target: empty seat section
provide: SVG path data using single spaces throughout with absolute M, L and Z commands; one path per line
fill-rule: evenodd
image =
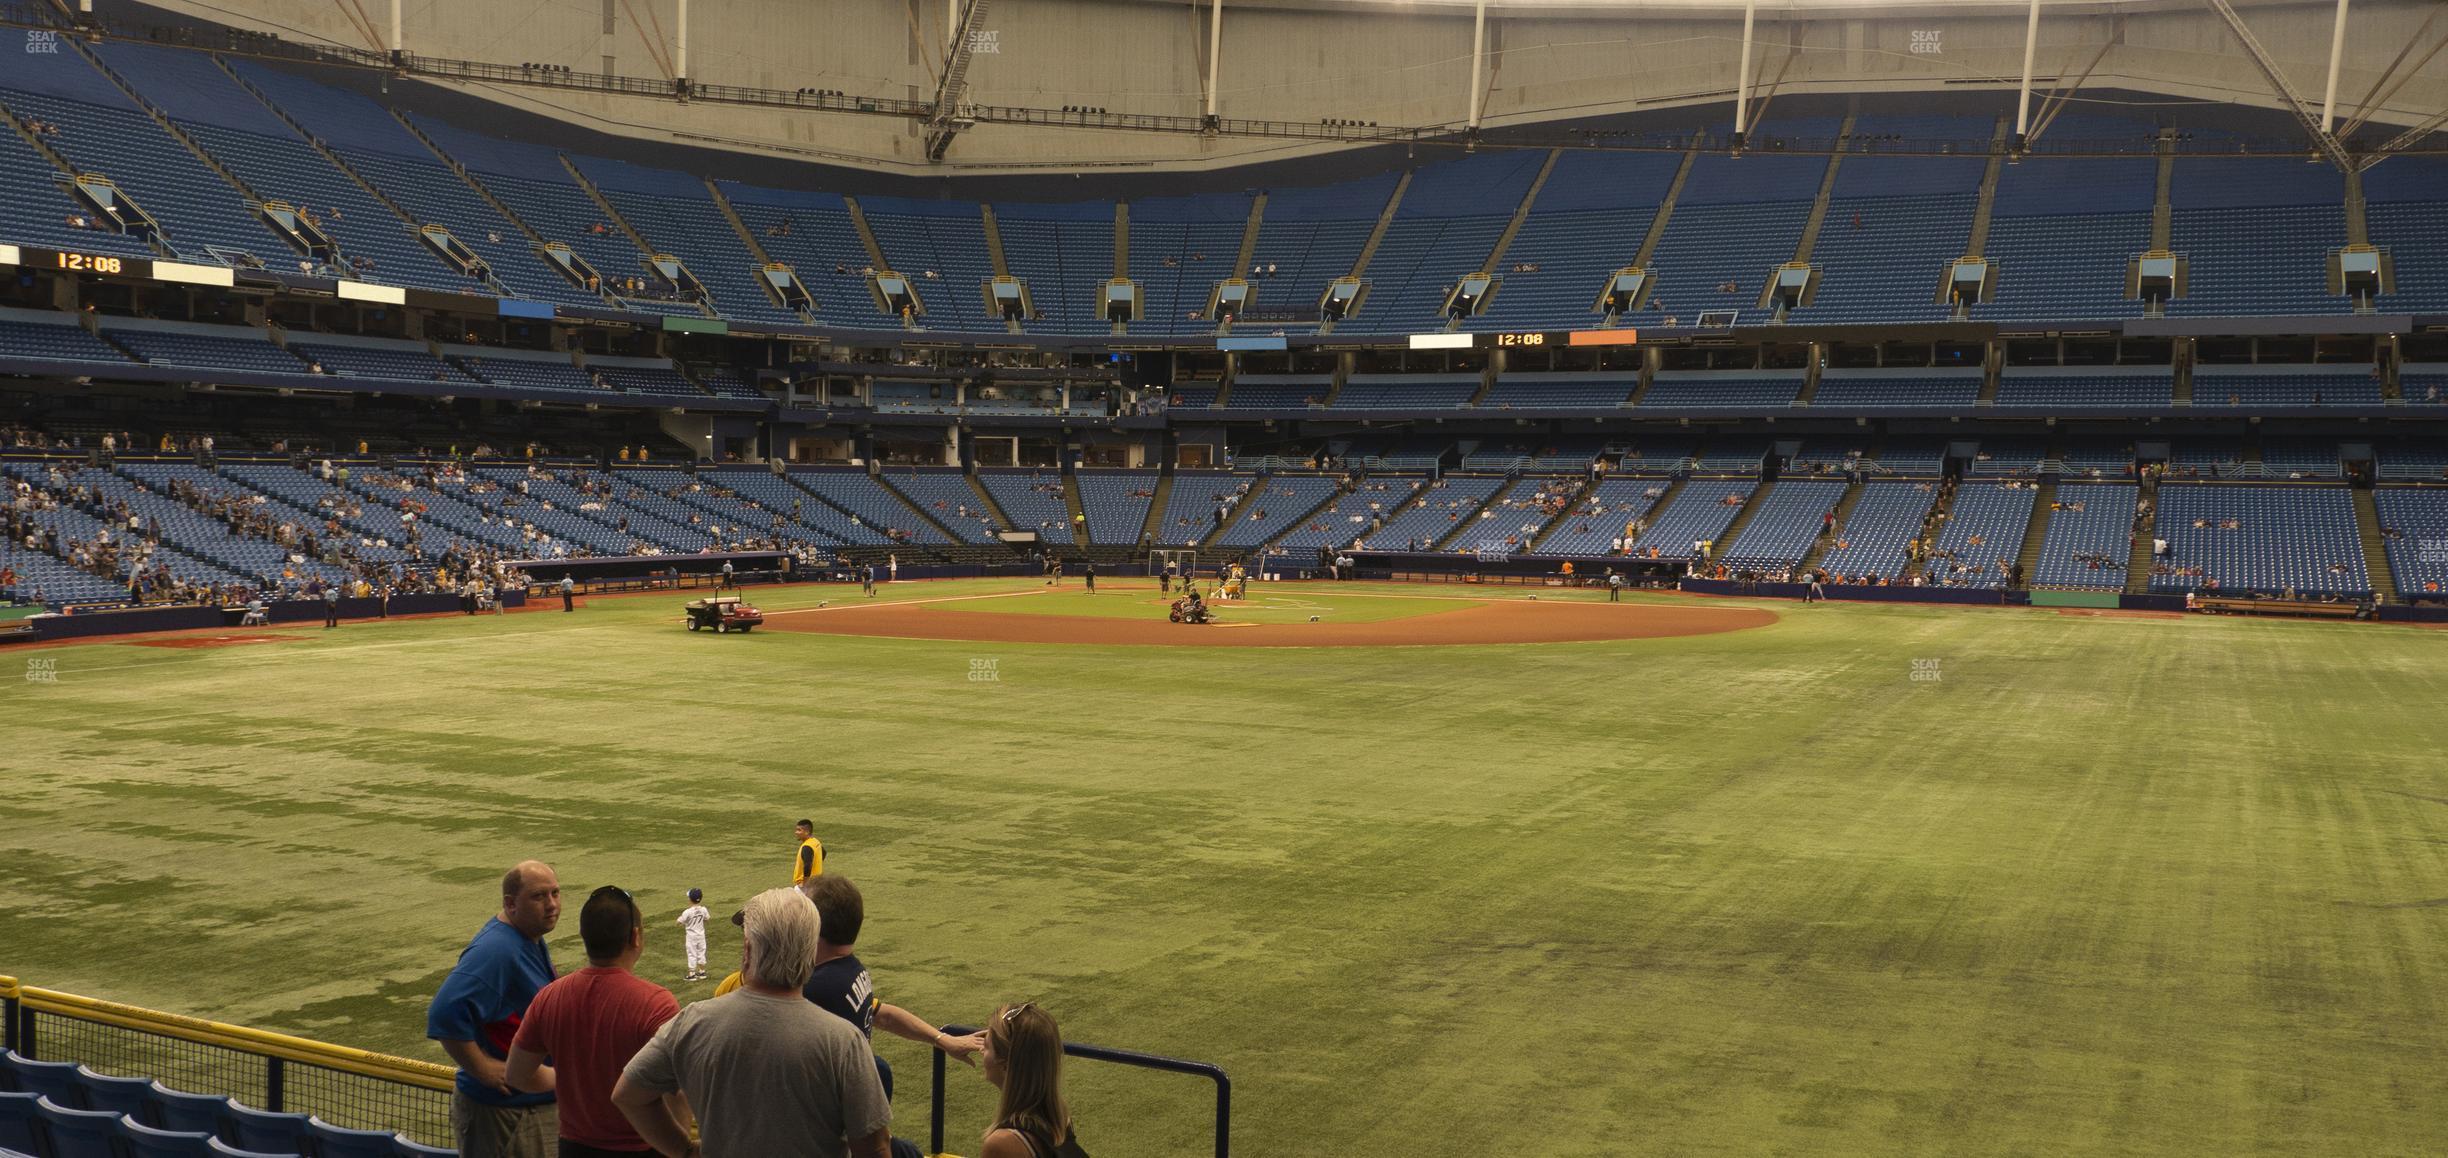
M 1790 407 L 1804 380 L 1801 371 L 1695 371 L 1657 373 L 1639 405 L 1642 410 L 1681 409 L 1746 411 Z
M 1135 545 L 1140 540 L 1159 477 L 1155 472 L 1135 471 L 1081 470 L 1075 474 L 1090 541 L 1107 545 Z
M 478 381 L 457 367 L 434 357 L 422 343 L 399 340 L 367 339 L 344 339 L 331 335 L 316 335 L 313 341 L 292 341 L 288 347 L 298 356 L 320 366 L 325 373 L 346 377 L 376 378 L 409 381 L 472 384 Z
M 109 321 L 102 333 L 150 364 L 204 370 L 299 376 L 307 374 L 306 364 L 285 349 L 274 345 L 264 331 L 246 327 L 150 322 L 130 319 Z
M 2007 367 L 2002 373 L 1996 404 L 2000 408 L 2056 407 L 2075 409 L 2164 408 L 2172 404 L 2172 372 L 2164 368 L 2141 370 L 2064 367 Z
M 2036 492 L 2027 485 L 1967 481 L 1958 486 L 1950 516 L 1939 530 L 1930 558 L 1925 561 L 1922 572 L 1927 583 L 1935 586 L 1992 589 L 2005 587 L 2025 533 Z
M 1140 320 L 1131 326 L 1132 333 L 1184 335 L 1211 332 L 1216 325 L 1204 316 L 1214 285 L 1236 275 L 1235 266 L 1253 202 L 1246 194 L 1201 194 L 1134 200 L 1129 207 L 1129 269 L 1141 299 Z
M 1334 409 L 1411 410 L 1459 408 L 1478 392 L 1481 382 L 1478 376 L 1375 374 L 1353 374 L 1334 398 Z
M 526 236 L 447 167 L 389 112 L 364 95 L 254 62 L 234 59 L 228 62 L 243 80 L 311 134 L 418 224 L 438 224 L 485 261 L 494 280 L 515 297 L 577 305 L 602 304 L 600 297 L 574 287 L 533 253 Z
M 2179 158 L 2175 161 L 2171 189 L 2171 250 L 2188 259 L 2186 293 L 2168 303 L 2169 316 L 2205 316 L 2348 313 L 2350 300 L 2327 292 L 2327 255 L 2346 243 L 2342 175 L 2328 165 L 2309 165 L 2292 158 Z
M 2381 384 L 2369 367 L 2243 366 L 2239 367 L 2197 367 L 2193 378 L 2192 404 L 2195 409 L 2218 407 L 2273 407 L 2382 406 Z
M 0 356 L 31 361 L 109 364 L 127 365 L 127 356 L 103 340 L 83 330 L 70 315 L 28 310 L 0 309 Z
M 708 194 L 702 180 L 682 173 L 594 157 L 572 159 L 620 214 L 657 252 L 674 255 L 709 290 L 717 313 L 736 319 L 782 324 L 804 324 L 805 320 L 795 311 L 778 305 L 767 293 L 758 275 L 762 265 Z
M 1757 484 L 1752 480 L 1696 479 L 1688 481 L 1663 510 L 1657 512 L 1634 546 L 1635 553 L 1644 554 L 1654 546 L 1660 559 L 1691 559 L 1695 540 L 1716 541 L 1730 524 Z
M 1240 320 L 1252 326 L 1307 328 L 1318 322 L 1317 304 L 1331 282 L 1351 273 L 1399 178 L 1388 174 L 1332 186 L 1270 190 L 1252 257 L 1253 270 L 1241 273 L 1252 285 L 1252 309 Z
M 980 470 L 977 477 L 1016 529 L 1037 531 L 1043 538 L 1054 543 L 1069 544 L 1074 542 L 1071 519 L 1065 496 L 1065 482 L 1060 474 L 1034 470 Z
M 1466 275 L 1483 271 L 1494 244 L 1519 208 L 1546 157 L 1535 149 L 1484 153 L 1418 167 L 1366 271 L 1369 293 L 1358 315 L 1345 327 L 1356 332 L 1397 333 L 1436 325 L 1446 293 Z
M 190 152 L 77 53 L 12 54 L 10 70 L 0 76 L 0 102 L 21 121 L 32 118 L 57 126 L 57 132 L 44 135 L 43 142 L 83 173 L 104 174 L 162 225 L 168 242 L 183 258 L 198 262 L 222 262 L 211 250 L 216 247 L 235 260 L 240 253 L 277 268 L 296 259 L 296 252 L 272 234 L 247 207 L 243 196 Z
M 927 329 L 982 333 L 1005 331 L 1003 319 L 989 314 L 981 288 L 995 276 L 977 203 L 866 196 L 860 200 L 862 212 L 891 269 L 909 279 L 925 309 L 918 322 Z
M 1757 506 L 1739 536 L 1716 552 L 1716 557 L 1730 567 L 1775 572 L 1797 565 L 1817 539 L 1827 515 L 1840 503 L 1849 485 L 1843 481 L 1815 479 L 1787 479 L 1776 482 Z
M 2373 493 L 2389 564 L 2402 594 L 2407 599 L 2439 600 L 2448 597 L 2448 489 L 2382 485 Z
M 1596 305 L 1611 273 L 1633 265 L 1682 157 L 1672 153 L 1615 153 L 1570 151 L 1559 158 L 1525 220 L 1495 268 L 1500 284 L 1484 313 L 1464 323 L 1471 330 L 1584 328 L 1597 321 Z
M 482 282 L 447 267 L 415 237 L 410 225 L 339 170 L 246 90 L 200 53 L 122 43 L 100 46 L 102 58 L 257 197 L 286 203 L 300 210 L 337 245 L 340 261 L 330 267 L 336 276 L 451 292 L 489 292 Z
M 1936 497 L 1936 485 L 1928 482 L 1878 481 L 1867 483 L 1846 519 L 1839 525 L 1835 540 L 1816 565 L 1827 571 L 1854 581 L 1874 576 L 1891 580 L 1900 577 L 1908 561 L 1908 543 L 1919 534 Z
M 1614 409 L 1626 405 L 1637 386 L 1637 371 L 1602 373 L 1509 373 L 1502 375 L 1478 406 L 1482 409 Z
M 846 524 L 831 524 L 827 528 L 851 543 L 862 545 L 888 543 L 897 541 L 936 544 L 951 542 L 942 533 L 919 518 L 904 500 L 862 471 L 853 469 L 793 468 L 787 476 L 794 482 L 845 511 L 857 521 Z
M 1827 158 L 1754 153 L 1738 158 L 1706 153 L 1695 158 L 1649 267 L 1656 280 L 1652 314 L 1672 316 L 1687 325 L 1703 310 L 1737 310 L 1758 318 L 1756 305 L 1770 270 L 1792 259 L 1826 170 Z M 1795 136 L 1833 138 L 1837 121 L 1810 121 L 1791 124 Z M 1734 285 L 1732 292 L 1719 288 L 1727 282 Z
M 1337 484 L 1330 478 L 1304 475 L 1267 476 L 1242 507 L 1238 516 L 1212 539 L 1214 547 L 1230 550 L 1247 550 L 1300 524 L 1295 522 L 1336 494 Z
M 1324 375 L 1252 375 L 1239 376 L 1231 387 L 1226 409 L 1294 410 L 1322 405 L 1332 389 L 1331 377 Z
M 721 180 L 717 186 L 764 250 L 776 260 L 788 264 L 816 300 L 816 318 L 830 325 L 869 326 L 892 320 L 878 307 L 865 272 L 874 264 L 850 218 L 846 201 L 838 193 L 771 189 Z
M 1797 322 L 1941 321 L 1952 313 L 1937 297 L 1950 262 L 1965 253 L 1987 163 L 1979 158 L 1850 155 L 1841 162 L 1810 260 L 1822 271 L 1812 302 L 1789 315 Z M 1855 122 L 1855 136 L 1875 136 L 1901 129 L 1916 141 L 1984 139 L 1992 126 L 1982 118 L 1934 119 L 1918 126 L 1863 116 Z
M 1394 511 L 1414 495 L 1423 480 L 1393 476 L 1374 476 L 1349 493 L 1338 496 L 1331 504 L 1302 520 L 1276 544 L 1301 562 L 1321 548 L 1343 549 L 1360 540 L 1375 545 L 1375 532 Z
M 1994 299 L 1970 308 L 1972 319 L 2102 319 L 2140 317 L 2143 303 L 2124 294 L 2130 261 L 2150 247 L 2152 216 L 2157 194 L 2157 163 L 2151 159 L 2031 157 L 2001 170 L 1983 254 L 1992 264 L 1996 281 Z
M 2126 583 L 2139 487 L 2125 483 L 2070 483 L 2059 486 L 2034 573 L 2026 578 L 2033 587 L 2093 590 L 2122 590 Z
M 1103 316 L 1103 284 L 1114 276 L 1114 202 L 1089 201 L 1064 204 L 1007 203 L 995 205 L 998 232 L 1008 270 L 1027 284 L 1037 317 L 1026 327 L 1035 333 L 1103 334 L 1111 328 Z
M 1366 537 L 1371 546 L 1384 550 L 1431 550 L 1441 538 L 1467 525 L 1477 508 L 1507 482 L 1499 477 L 1458 475 L 1427 482 L 1416 494 L 1415 501 Z
M 2372 592 L 2350 491 L 2343 485 L 2243 485 L 2204 483 L 2168 483 L 2160 486 L 2156 536 L 2170 542 L 2172 555 L 2155 568 L 2150 585 L 2153 590 L 2280 594 L 2289 591 L 2359 596 Z
M 977 544 L 996 542 L 999 526 L 986 503 L 977 495 L 965 473 L 957 469 L 897 467 L 884 472 L 882 479 L 912 504 L 966 543 Z
M 2398 156 L 2364 170 L 2360 175 L 2369 243 L 2389 253 L 2394 275 L 2393 290 L 2377 299 L 2381 313 L 2448 311 L 2448 157 Z
M 588 262 L 606 282 L 602 290 L 620 297 L 627 307 L 645 312 L 685 315 L 701 313 L 693 304 L 668 299 L 666 292 L 654 287 L 644 254 L 571 177 L 557 153 L 545 148 L 486 136 L 421 117 L 414 124 L 448 156 L 466 168 L 477 182 L 545 242 L 562 243 Z M 616 285 L 628 278 L 647 278 L 649 290 L 620 294 Z
M 14 243 L 68 251 L 150 257 L 154 252 L 141 239 L 91 225 L 88 208 L 68 191 L 71 179 L 14 132 L 0 129 L 0 237 Z M 88 223 L 80 228 L 72 219 L 86 217 Z M 5 94 L 0 94 L 0 106 L 7 104 Z
M 1983 383 L 1979 368 L 1930 368 L 1924 369 L 1824 370 L 1810 405 L 1818 409 L 1860 408 L 1872 409 L 1896 407 L 1926 410 L 1967 409 L 1976 405 Z

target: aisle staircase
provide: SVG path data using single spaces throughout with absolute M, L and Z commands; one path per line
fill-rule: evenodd
M 1833 529 L 1818 538 L 1797 564 L 1796 573 L 1806 572 L 1817 565 L 1834 546 L 1846 525 L 1854 508 L 1860 500 L 1866 488 L 1866 483 L 1858 481 L 1851 483 L 1834 508 Z
M 2403 602 L 2403 595 L 2390 566 L 2373 491 L 2369 486 L 2359 485 L 2352 488 L 2353 501 L 2356 512 L 2359 538 L 2377 602 L 2384 603 Z
M 2128 573 L 2124 593 L 2130 595 L 2147 594 L 2155 557 L 2153 549 L 2158 508 L 2158 485 L 2155 479 L 2146 477 L 2140 481 L 2138 503 L 2148 503 L 2147 514 L 2138 515 L 2129 556 Z
M 1729 547 L 1739 540 L 1739 536 L 1756 515 L 1766 497 L 1776 486 L 1775 479 L 1758 484 L 1743 503 L 1736 516 L 1711 544 L 1711 560 L 1722 558 Z
M 2026 532 L 2016 558 L 2016 566 L 2024 587 L 2028 588 L 2034 578 L 2053 510 L 2059 483 L 2053 478 L 2042 482 L 2035 490 L 2032 509 L 2026 527 Z

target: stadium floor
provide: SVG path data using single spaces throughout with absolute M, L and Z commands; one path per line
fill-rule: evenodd
M 1632 596 L 1634 606 L 1765 607 L 1775 623 L 1721 634 L 1550 646 L 1247 649 L 1057 646 L 809 634 L 689 635 L 669 593 L 505 616 L 276 628 L 281 646 L 43 648 L 53 682 L 13 682 L 0 728 L 10 770 L 0 853 L 0 970 L 46 986 L 432 1059 L 423 1005 L 517 857 L 554 861 L 572 898 L 606 882 L 630 888 L 650 912 L 646 973 L 693 1001 L 712 986 L 683 982 L 675 917 L 692 884 L 720 911 L 787 877 L 790 820 L 807 815 L 870 905 L 861 951 L 885 999 L 941 1021 L 975 1021 L 1003 999 L 1046 1002 L 1075 1039 L 1215 1061 L 1234 1074 L 1236 1150 L 1248 1154 L 2416 1154 L 2448 1150 L 2448 1121 L 2429 1106 L 2448 1055 L 2448 787 L 2439 758 L 2448 633 L 2373 625 Z M 1100 1155 L 1205 1153 L 1207 1092 L 1197 1081 L 1075 1064 L 1070 1077 L 1084 1144 Z M 926 1064 L 916 1046 L 884 1040 L 901 1077 L 898 1133 L 925 1140 Z M 989 1112 L 984 1082 L 955 1070 L 948 1142 L 971 1145 Z M 881 601 L 1020 591 L 1029 580 L 892 585 Z M 749 591 L 770 612 L 857 597 L 849 587 Z M 551 944 L 565 968 L 578 960 L 574 905 Z

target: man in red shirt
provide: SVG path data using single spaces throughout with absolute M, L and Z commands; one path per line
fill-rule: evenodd
M 507 1082 L 525 1092 L 555 1092 L 559 1106 L 559 1158 L 610 1158 L 652 1153 L 609 1097 L 626 1064 L 680 1008 L 670 991 L 631 972 L 643 949 L 642 913 L 628 892 L 607 885 L 592 894 L 581 911 L 580 928 L 589 967 L 554 980 L 536 995 L 516 1033 L 507 1064 Z M 685 1104 L 675 1104 L 674 1113 L 683 1123 L 689 1121 Z

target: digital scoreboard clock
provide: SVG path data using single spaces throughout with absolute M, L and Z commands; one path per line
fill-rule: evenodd
M 151 275 L 151 260 L 114 255 L 61 251 L 51 252 L 49 262 L 41 261 L 39 250 L 27 255 L 36 259 L 26 264 L 38 264 L 64 271 L 105 275 L 146 277 Z
M 0 264 L 13 263 L 21 268 L 103 277 L 139 279 L 212 287 L 229 287 L 235 284 L 233 270 L 222 266 L 204 266 L 128 255 L 0 246 Z
M 149 278 L 155 276 L 155 263 L 149 258 L 113 254 L 50 250 L 15 246 L 13 253 L 1 256 L 14 256 L 14 263 L 22 268 L 119 277 Z
M 1637 343 L 1637 331 L 1632 329 L 1557 331 L 1503 331 L 1476 333 L 1411 334 L 1406 343 L 1410 349 L 1544 349 L 1551 348 L 1632 345 Z

